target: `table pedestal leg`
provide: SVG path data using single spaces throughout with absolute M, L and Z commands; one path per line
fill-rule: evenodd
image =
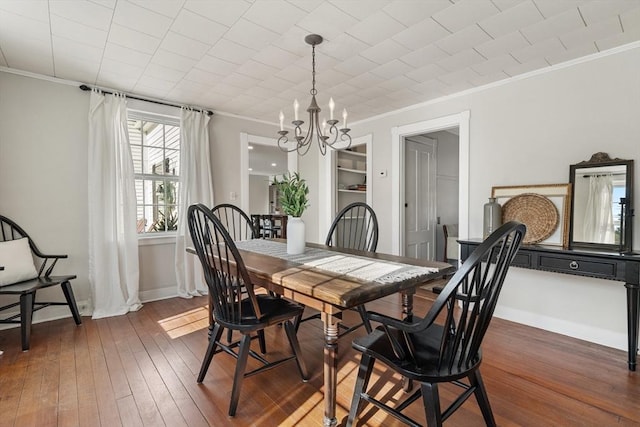
M 324 360 L 323 364 L 324 376 L 324 401 L 325 407 L 324 411 L 323 426 L 330 427 L 337 426 L 336 409 L 337 371 L 338 331 L 339 319 L 327 313 L 322 313 L 322 317 L 324 328 L 324 336 L 325 340 L 324 349 Z
M 407 290 L 402 293 L 402 303 L 403 319 L 409 322 L 413 320 L 413 296 L 415 293 L 415 288 L 410 288 L 412 289 Z M 413 383 L 411 379 L 403 377 L 403 390 L 408 393 L 413 387 Z
M 403 318 L 409 322 L 413 320 L 413 296 L 415 293 L 415 289 L 413 288 L 402 292 L 402 304 Z

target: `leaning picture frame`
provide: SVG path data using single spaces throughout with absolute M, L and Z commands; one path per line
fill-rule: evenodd
M 558 184 L 542 184 L 528 185 L 506 186 L 496 186 L 492 187 L 491 197 L 495 198 L 500 205 L 504 205 L 507 201 L 516 196 L 527 194 L 535 194 L 543 196 L 547 198 L 553 203 L 557 210 L 559 215 L 559 223 L 557 229 L 546 239 L 537 243 L 542 244 L 560 246 L 567 249 L 569 241 L 569 228 L 571 195 L 572 189 L 570 183 L 560 183 Z

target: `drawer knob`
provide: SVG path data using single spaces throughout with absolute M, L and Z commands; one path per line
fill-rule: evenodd
M 575 261 L 571 261 L 569 265 L 570 269 L 575 270 L 577 270 L 579 268 L 579 264 Z

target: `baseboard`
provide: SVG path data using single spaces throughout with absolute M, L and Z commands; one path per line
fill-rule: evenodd
M 494 314 L 496 317 L 568 336 L 594 343 L 626 351 L 628 346 L 626 333 L 620 333 L 608 330 L 567 321 L 511 308 L 498 306 Z
M 59 306 L 50 306 L 42 310 L 35 312 L 33 318 L 32 323 L 34 324 L 72 317 L 69 308 L 65 305 Z M 141 303 L 149 302 L 177 297 L 177 286 L 173 285 L 168 287 L 139 292 Z M 76 301 L 80 315 L 84 317 L 91 316 L 93 312 L 91 299 L 79 300 Z M 8 311 L 2 315 L 8 317 L 15 315 L 19 317 L 19 309 L 16 305 L 16 310 Z M 0 330 L 19 327 L 19 323 L 14 324 L 0 324 Z
M 65 305 L 58 306 L 49 306 L 42 310 L 36 311 L 33 316 L 32 323 L 34 324 L 72 317 L 69 307 Z M 81 301 L 76 301 L 79 311 L 81 316 L 91 316 L 91 310 L 87 309 L 90 307 L 90 300 L 83 300 Z M 17 316 L 19 317 L 19 309 L 17 306 L 15 310 L 3 314 L 4 317 Z M 0 324 L 0 330 L 12 328 L 21 326 L 17 323 L 15 324 Z
M 172 298 L 178 296 L 177 291 L 177 285 L 172 285 L 172 286 L 139 292 L 139 296 L 142 303 Z

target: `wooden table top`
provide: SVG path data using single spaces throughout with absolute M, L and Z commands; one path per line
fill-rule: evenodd
M 420 284 L 439 278 L 454 271 L 454 267 L 447 263 L 424 260 L 378 253 L 340 249 L 312 243 L 307 243 L 307 247 L 317 248 L 341 254 L 353 255 L 377 260 L 433 268 L 437 270 L 427 276 L 399 279 L 393 282 L 385 283 L 374 282 L 358 279 L 353 277 L 316 268 L 279 258 L 255 252 L 239 249 L 241 255 L 254 285 L 261 286 L 293 299 L 326 311 L 326 308 L 318 307 L 308 301 L 303 301 L 306 297 L 321 303 L 326 303 L 340 309 L 350 308 L 398 292 L 414 288 Z M 189 251 L 193 253 L 193 247 Z

